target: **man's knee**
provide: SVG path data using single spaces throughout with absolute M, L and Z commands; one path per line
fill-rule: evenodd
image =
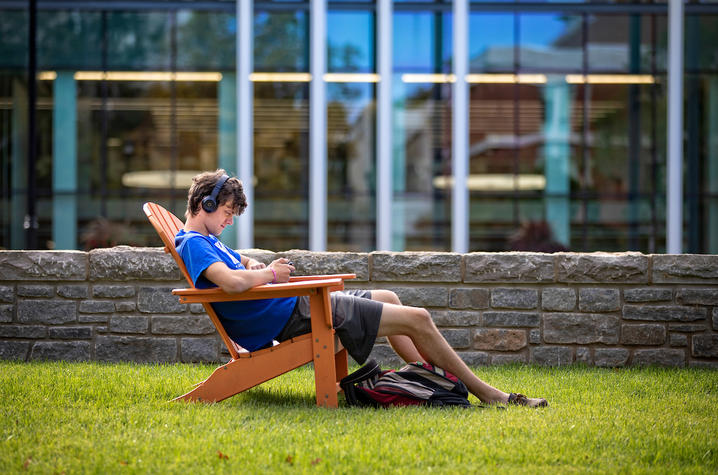
M 380 302 L 393 304 L 397 305 L 401 305 L 401 302 L 397 295 L 392 291 L 382 289 L 378 290 L 372 290 L 371 293 L 372 300 L 380 301 Z

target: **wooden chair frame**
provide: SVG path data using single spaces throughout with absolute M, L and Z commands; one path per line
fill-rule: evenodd
M 201 303 L 211 320 L 229 352 L 231 360 L 218 368 L 205 380 L 197 384 L 193 390 L 173 400 L 217 402 L 239 393 L 310 362 L 314 363 L 317 406 L 337 407 L 339 387 L 338 381 L 348 374 L 347 353 L 335 336 L 333 327 L 330 300 L 330 292 L 344 289 L 343 280 L 356 278 L 353 274 L 292 277 L 289 283 L 261 285 L 237 294 L 229 294 L 218 288 L 196 289 L 174 245 L 174 235 L 185 226 L 181 220 L 156 203 L 144 203 L 143 210 L 162 240 L 165 251 L 171 254 L 191 288 L 172 290 L 182 303 Z M 250 300 L 287 297 L 293 296 L 309 296 L 312 332 L 262 350 L 248 352 L 235 343 L 227 334 L 211 304 L 215 302 Z

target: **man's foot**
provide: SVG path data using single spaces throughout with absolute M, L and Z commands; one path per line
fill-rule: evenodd
M 522 394 L 518 393 L 510 393 L 508 400 L 508 404 L 513 405 L 517 405 L 535 408 L 538 407 L 547 407 L 548 403 L 546 399 L 542 398 L 529 398 Z

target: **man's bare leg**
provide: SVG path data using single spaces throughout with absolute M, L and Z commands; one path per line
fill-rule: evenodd
M 403 335 L 391 335 L 387 337 L 390 344 L 399 357 L 403 359 L 407 363 L 420 361 L 425 363 L 429 362 L 420 354 L 410 337 Z M 371 296 L 372 300 L 397 305 L 402 305 L 398 297 L 394 292 L 385 290 L 371 290 Z
M 399 305 L 392 303 L 386 303 L 382 312 L 378 336 L 386 336 L 392 341 L 392 346 L 397 343 L 401 351 L 410 354 L 412 345 L 417 354 L 425 356 L 425 360 L 454 374 L 465 383 L 470 392 L 483 402 L 490 403 L 508 403 L 509 394 L 495 388 L 484 382 L 474 374 L 449 345 L 435 326 L 428 311 L 424 309 Z M 545 404 L 545 399 L 529 398 L 528 405 L 533 406 Z M 409 337 L 410 343 L 403 338 L 394 338 L 398 336 Z

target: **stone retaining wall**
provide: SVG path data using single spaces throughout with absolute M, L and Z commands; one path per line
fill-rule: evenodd
M 558 365 L 580 362 L 595 366 L 658 365 L 718 367 L 718 255 L 646 255 L 638 253 L 547 254 L 533 253 L 319 253 L 296 251 L 277 253 L 254 250 L 246 253 L 266 263 L 282 255 L 293 259 L 299 274 L 356 273 L 358 278 L 347 285 L 356 288 L 383 288 L 395 291 L 405 304 L 426 307 L 446 339 L 471 366 L 517 362 Z M 156 362 L 212 362 L 229 358 L 201 305 L 181 305 L 170 292 L 173 288 L 186 287 L 173 260 L 159 248 L 122 247 L 90 251 L 0 251 L 0 359 L 38 360 L 45 359 Z M 372 355 L 386 364 L 399 364 L 385 340 L 380 339 Z

